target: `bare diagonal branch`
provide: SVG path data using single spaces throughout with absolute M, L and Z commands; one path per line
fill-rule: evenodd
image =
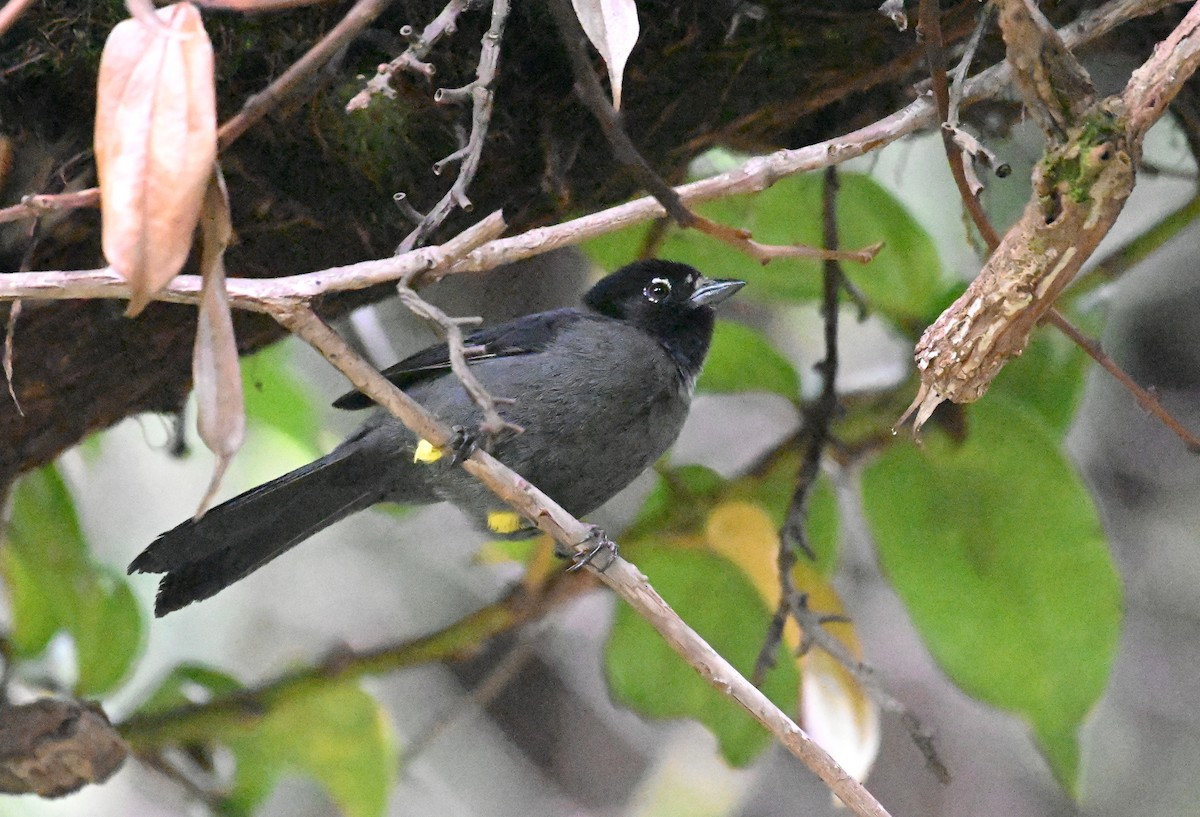
M 831 791 L 861 817 L 887 817 L 888 813 L 863 786 L 852 778 L 786 714 L 779 709 L 694 631 L 667 604 L 633 565 L 616 555 L 601 573 L 592 564 L 587 567 L 637 611 L 706 681 L 741 705 L 790 751 L 824 781 Z M 446 446 L 453 434 L 432 415 L 382 376 L 306 306 L 298 303 L 270 306 L 271 313 L 279 322 L 314 347 L 350 379 L 358 389 L 399 418 L 410 429 L 436 446 Z M 507 504 L 571 552 L 590 550 L 591 530 L 538 489 L 483 450 L 476 450 L 460 464 Z

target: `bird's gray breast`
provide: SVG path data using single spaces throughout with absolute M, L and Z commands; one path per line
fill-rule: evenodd
M 627 323 L 605 320 L 602 332 L 588 319 L 565 329 L 546 352 L 485 360 L 472 365 L 472 370 L 493 396 L 514 401 L 499 407 L 504 418 L 524 428 L 524 433 L 499 441 L 493 448 L 494 455 L 577 516 L 588 513 L 620 491 L 666 451 L 679 434 L 690 404 L 690 391 L 672 358 L 655 338 Z M 436 491 L 483 523 L 487 510 L 503 509 L 502 503 L 458 467 L 440 463 L 429 466 L 440 470 Z M 448 423 L 475 429 L 480 415 L 458 382 L 447 376 L 414 391 L 414 396 Z

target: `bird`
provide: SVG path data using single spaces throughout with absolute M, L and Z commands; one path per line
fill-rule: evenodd
M 498 402 L 503 420 L 522 430 L 483 441 L 493 455 L 578 517 L 589 514 L 633 481 L 674 443 L 684 423 L 713 334 L 716 306 L 746 285 L 741 279 L 710 279 L 688 264 L 645 258 L 603 277 L 583 295 L 581 305 L 532 314 L 472 332 L 463 340 L 471 372 Z M 233 498 L 160 535 L 131 562 L 128 572 L 162 574 L 154 604 L 159 617 L 214 595 L 335 522 L 380 502 L 417 505 L 448 501 L 465 513 L 477 528 L 496 539 L 532 536 L 538 531 L 457 464 L 481 438 L 482 412 L 451 370 L 448 345 L 442 342 L 419 351 L 381 373 L 458 433 L 456 443 L 445 451 L 420 438 L 379 407 L 333 451 L 313 462 Z M 340 409 L 361 410 L 375 405 L 368 396 L 353 390 L 333 403 Z

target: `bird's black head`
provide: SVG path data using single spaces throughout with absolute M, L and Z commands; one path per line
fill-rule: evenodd
M 606 316 L 630 322 L 657 337 L 676 359 L 686 377 L 693 378 L 699 373 L 711 339 L 714 320 L 714 307 L 744 286 L 745 281 L 709 279 L 690 265 L 655 259 L 634 262 L 604 278 L 585 294 L 583 301 L 587 307 Z

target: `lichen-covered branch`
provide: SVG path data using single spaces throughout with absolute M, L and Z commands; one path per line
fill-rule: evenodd
M 1171 35 L 1133 76 L 1123 94 L 1093 105 L 1080 120 L 1063 120 L 1071 127 L 1064 140 L 1051 146 L 1035 170 L 1033 196 L 1019 221 L 1010 229 L 973 283 L 926 331 L 916 346 L 915 359 L 922 380 L 917 395 L 902 420 L 914 415 L 914 428 L 919 429 L 942 401 L 971 402 L 981 397 L 1004 365 L 1024 350 L 1030 334 L 1115 222 L 1133 187 L 1144 135 L 1200 61 L 1200 6 L 1195 5 Z

